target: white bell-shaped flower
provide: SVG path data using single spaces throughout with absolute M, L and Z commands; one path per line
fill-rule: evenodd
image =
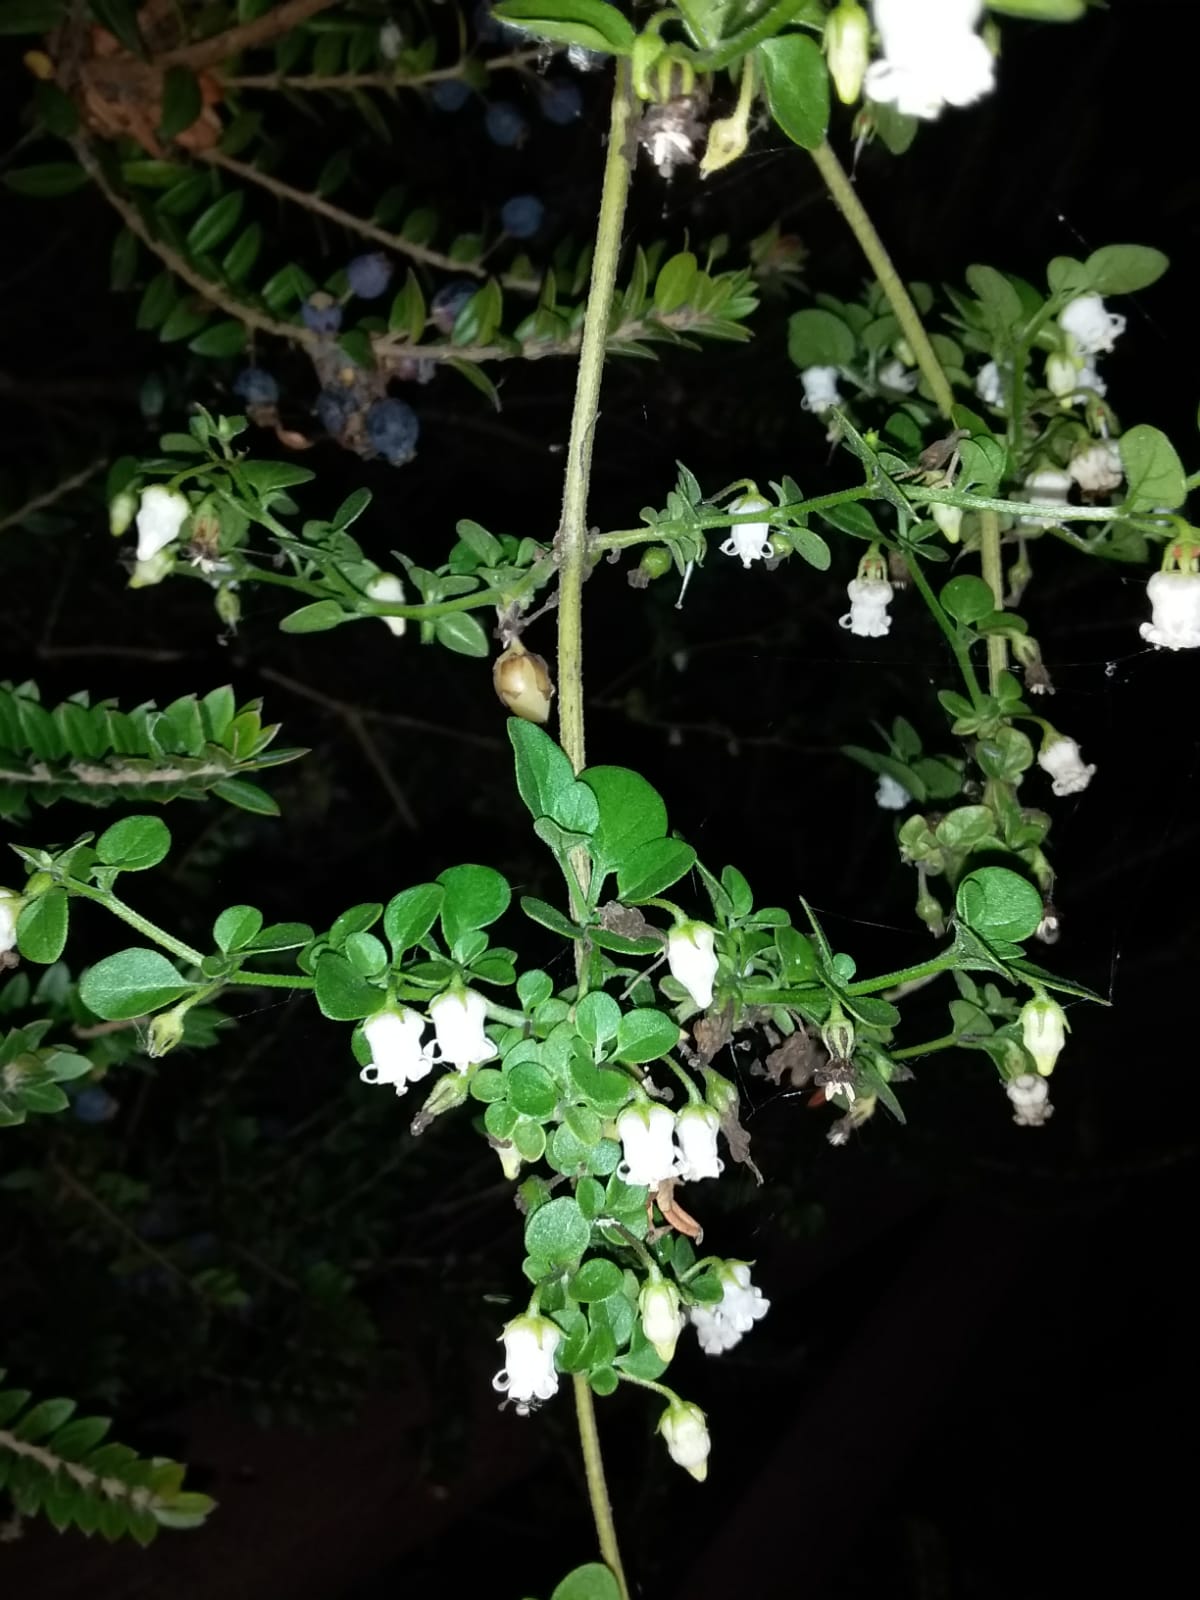
M 668 935 L 667 958 L 671 974 L 688 992 L 695 1004 L 703 1010 L 711 1006 L 713 998 L 713 986 L 717 971 L 718 961 L 714 946 L 714 930 L 702 922 L 688 921 L 676 925 Z
M 873 12 L 883 55 L 868 68 L 864 84 L 865 97 L 878 103 L 894 104 L 901 113 L 927 119 L 937 117 L 945 105 L 966 106 L 985 96 L 995 85 L 995 60 L 976 29 L 983 11 L 982 0 L 873 0 Z
M 901 393 L 911 393 L 917 388 L 918 374 L 907 367 L 898 359 L 892 359 L 878 371 L 877 383 L 882 388 Z
M 707 1475 L 707 1461 L 712 1447 L 704 1412 L 694 1403 L 673 1400 L 661 1417 L 658 1426 L 672 1459 L 698 1481 L 703 1482 Z
M 911 802 L 912 797 L 908 789 L 899 781 L 889 774 L 884 773 L 879 775 L 875 798 L 878 808 L 886 810 L 902 810 Z
M 18 916 L 24 905 L 24 899 L 14 891 L 0 886 L 0 955 L 4 955 L 16 948 L 16 925 Z
M 677 1341 L 685 1323 L 679 1292 L 672 1283 L 660 1279 L 645 1283 L 639 1298 L 639 1310 L 643 1333 L 662 1361 L 669 1363 L 673 1358 Z
M 884 578 L 865 579 L 857 577 L 847 585 L 847 593 L 851 603 L 851 611 L 839 619 L 840 626 L 861 637 L 882 637 L 888 634 L 891 622 L 888 609 L 893 595 L 893 586 Z
M 1034 997 L 1023 1006 L 1020 1015 L 1023 1045 L 1034 1061 L 1039 1075 L 1047 1078 L 1053 1071 L 1058 1057 L 1064 1046 L 1066 1033 L 1069 1029 L 1065 1013 L 1058 1003 L 1043 993 Z
M 625 1108 L 616 1119 L 617 1132 L 622 1144 L 624 1159 L 617 1168 L 618 1176 L 631 1187 L 644 1185 L 653 1190 L 661 1183 L 678 1175 L 678 1162 L 674 1139 L 675 1117 L 671 1109 L 659 1104 L 640 1103 Z
M 839 372 L 838 367 L 818 365 L 802 369 L 800 376 L 804 392 L 802 407 L 819 416 L 832 407 L 841 406 L 842 400 L 837 383 Z
M 714 1304 L 697 1305 L 689 1308 L 689 1319 L 695 1327 L 702 1350 L 708 1355 L 719 1355 L 733 1348 L 769 1310 L 770 1302 L 751 1281 L 751 1271 L 748 1263 L 727 1261 L 717 1270 L 723 1289 L 723 1300 Z
M 510 1321 L 504 1328 L 501 1336 L 505 1349 L 505 1365 L 493 1378 L 493 1388 L 506 1394 L 522 1417 L 554 1396 L 558 1388 L 558 1374 L 554 1364 L 555 1352 L 562 1338 L 561 1330 L 549 1319 L 529 1312 Z
M 1081 489 L 1092 494 L 1110 493 L 1119 488 L 1124 478 L 1123 465 L 1119 450 L 1114 442 L 1107 440 L 1097 440 L 1075 454 L 1068 464 L 1068 472 Z
M 363 1022 L 363 1034 L 371 1051 L 372 1061 L 359 1072 L 361 1080 L 369 1084 L 391 1084 L 398 1094 L 403 1093 L 409 1084 L 427 1076 L 434 1067 L 434 1056 L 421 1043 L 427 1020 L 418 1013 L 403 1006 L 386 1007 Z
M 1005 396 L 1004 382 L 998 364 L 994 361 L 989 361 L 980 370 L 976 377 L 974 387 L 977 397 L 986 404 L 995 408 L 1003 408 Z
M 679 1148 L 678 1175 L 683 1182 L 691 1182 L 720 1176 L 724 1165 L 717 1152 L 717 1139 L 720 1127 L 720 1119 L 716 1110 L 706 1104 L 688 1104 L 681 1109 L 676 1120 L 675 1135 Z
M 1066 505 L 1074 481 L 1068 472 L 1053 468 L 1041 468 L 1027 475 L 1018 497 L 1028 502 L 1049 507 L 1061 507 Z M 1055 517 L 1022 516 L 1017 519 L 1019 525 L 1046 528 L 1054 526 L 1059 519 Z
M 720 547 L 722 553 L 739 557 L 746 569 L 755 561 L 767 558 L 772 554 L 770 539 L 770 525 L 765 522 L 735 524 L 729 530 L 729 536 Z M 756 496 L 742 496 L 733 501 L 728 508 L 731 514 L 746 513 L 769 509 L 769 502 Z
M 1053 1107 L 1049 1100 L 1049 1089 L 1045 1078 L 1031 1074 L 1023 1074 L 1006 1082 L 1006 1092 L 1014 1111 L 1013 1122 L 1019 1126 L 1042 1126 L 1053 1114 Z
M 482 995 L 468 988 L 452 988 L 437 997 L 428 1007 L 435 1029 L 437 1046 L 442 1060 L 452 1065 L 460 1072 L 466 1072 L 471 1066 L 490 1059 L 498 1053 L 485 1033 L 486 1001 Z
M 139 563 L 148 562 L 168 545 L 176 540 L 183 525 L 191 513 L 190 503 L 180 491 L 169 489 L 161 485 L 152 485 L 143 490 L 136 518 L 138 539 L 136 555 Z
M 1118 313 L 1109 313 L 1100 294 L 1090 293 L 1073 298 L 1061 311 L 1058 318 L 1059 325 L 1072 339 L 1078 352 L 1085 356 L 1113 350 L 1116 339 L 1126 328 L 1126 318 Z
M 368 598 L 377 602 L 403 604 L 406 598 L 404 586 L 400 578 L 394 574 L 381 572 L 372 577 L 367 583 L 365 592 Z M 384 616 L 379 618 L 396 637 L 403 636 L 406 630 L 407 619 L 400 616 Z
M 1173 650 L 1200 648 L 1200 572 L 1189 572 L 1164 570 L 1153 573 L 1147 584 L 1147 594 L 1152 606 L 1152 619 L 1140 625 L 1140 636 L 1155 647 Z
M 1052 777 L 1052 792 L 1059 797 L 1080 792 L 1087 788 L 1096 770 L 1096 764 L 1084 765 L 1078 743 L 1073 739 L 1054 733 L 1044 741 L 1037 757 L 1038 765 Z
M 1099 375 L 1093 360 L 1088 358 L 1080 364 L 1076 379 L 1077 391 L 1089 391 L 1100 397 L 1106 396 L 1107 390 L 1107 384 Z

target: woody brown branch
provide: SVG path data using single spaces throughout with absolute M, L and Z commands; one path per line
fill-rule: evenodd
M 165 67 L 177 65 L 200 71 L 245 51 L 265 45 L 324 10 L 330 8 L 338 0 L 286 0 L 283 4 L 250 22 L 237 26 L 207 40 L 179 47 L 155 58 L 157 65 Z

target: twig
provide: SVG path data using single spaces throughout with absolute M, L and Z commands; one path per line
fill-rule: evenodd
M 259 675 L 283 688 L 324 707 L 339 716 L 353 715 L 365 720 L 374 720 L 409 729 L 457 740 L 488 750 L 495 750 L 501 747 L 501 740 L 437 723 L 432 723 L 400 713 L 382 711 L 355 705 L 343 701 L 273 668 L 264 666 L 259 669 Z
M 251 21 L 227 30 L 207 40 L 182 46 L 155 58 L 156 66 L 180 65 L 198 71 L 253 48 L 266 44 L 334 4 L 338 0 L 286 0 L 283 4 Z
M 85 1184 L 57 1161 L 51 1160 L 49 1170 L 60 1183 L 93 1210 L 113 1229 L 124 1237 L 140 1252 L 168 1274 L 178 1280 L 203 1303 L 208 1304 L 208 1298 L 185 1273 L 169 1258 L 144 1239 Z
M 365 724 L 362 714 L 356 710 L 346 709 L 342 714 L 347 727 L 359 745 L 369 764 L 375 772 L 404 824 L 413 831 L 419 831 L 420 826 L 407 796 L 396 779 Z
M 0 518 L 0 533 L 23 522 L 31 515 L 51 505 L 86 483 L 107 465 L 105 459 L 98 459 L 42 494 L 34 497 L 16 510 Z
M 224 88 L 242 90 L 287 90 L 291 92 L 334 92 L 373 88 L 384 90 L 421 87 L 432 83 L 462 79 L 462 63 L 452 66 L 415 74 L 381 71 L 358 73 L 289 75 L 285 73 L 221 76 Z M 509 69 L 519 70 L 541 58 L 543 49 L 513 52 L 477 62 L 489 73 Z

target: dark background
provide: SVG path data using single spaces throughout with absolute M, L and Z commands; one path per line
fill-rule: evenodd
M 763 1188 L 725 1182 L 704 1215 L 712 1249 L 753 1258 L 773 1312 L 735 1351 L 717 1361 L 681 1354 L 676 1387 L 708 1409 L 715 1450 L 703 1489 L 669 1465 L 639 1394 L 600 1406 L 615 1508 L 631 1576 L 643 1594 L 1042 1598 L 1122 1580 L 1157 1593 L 1185 1561 L 1194 1392 L 1195 1099 L 1188 999 L 1196 947 L 1196 660 L 1141 649 L 1144 575 L 1039 544 L 1026 610 L 1059 689 L 1052 716 L 1100 768 L 1088 793 L 1056 804 L 1052 847 L 1064 937 L 1048 961 L 1111 998 L 1112 1009 L 1071 1006 L 1072 1037 L 1053 1083 L 1057 1117 L 1040 1133 L 1014 1129 L 985 1057 L 947 1054 L 918 1063 L 903 1130 L 879 1116 L 840 1151 L 826 1146 L 822 1114 L 742 1073 Z M 494 1411 L 492 1337 L 519 1278 L 518 1219 L 465 1120 L 408 1142 L 405 1113 L 357 1090 L 344 1035 L 306 1006 L 261 1006 L 215 1052 L 167 1060 L 119 1161 L 174 1183 L 172 1131 L 226 1099 L 292 1129 L 294 1163 L 269 1184 L 263 1209 L 300 1235 L 339 1193 L 387 1232 L 391 1255 L 362 1274 L 384 1353 L 346 1379 L 351 1420 L 256 1430 L 239 1375 L 296 1358 L 306 1394 L 337 1353 L 307 1340 L 303 1312 L 265 1280 L 243 1327 L 217 1337 L 206 1365 L 154 1345 L 170 1309 L 139 1309 L 153 1360 L 125 1349 L 118 1434 L 145 1449 L 180 1454 L 222 1506 L 205 1532 L 114 1552 L 38 1527 L 0 1550 L 0 1577 L 43 1595 L 363 1597 L 395 1592 L 541 1594 L 593 1548 L 566 1395 L 533 1422 Z M 251 593 L 238 637 L 226 645 L 197 585 L 126 594 L 97 500 L 57 532 L 0 535 L 0 677 L 37 679 L 48 701 L 85 686 L 136 703 L 232 680 L 313 753 L 273 779 L 281 820 L 173 807 L 176 855 L 144 900 L 187 936 L 231 900 L 315 922 L 467 858 L 492 860 L 525 892 L 553 887 L 513 796 L 501 719 L 482 666 L 369 628 L 299 640 L 278 635 L 273 596 Z M 855 641 L 835 627 L 851 557 L 840 551 L 831 575 L 708 565 L 676 612 L 673 579 L 640 596 L 604 566 L 587 586 L 589 757 L 645 771 L 710 866 L 735 861 L 766 901 L 812 900 L 838 946 L 885 970 L 913 952 L 912 892 L 869 781 L 836 748 L 900 712 L 947 749 L 934 693 L 951 668 L 915 601 L 902 598 L 887 641 Z M 1162 426 L 1194 465 L 1197 222 L 1190 6 L 1121 2 L 1071 28 L 1005 22 L 999 94 L 924 130 L 905 160 L 870 150 L 857 172 L 864 199 L 906 276 L 956 282 L 973 259 L 1038 278 L 1048 257 L 1126 240 L 1161 246 L 1174 263 L 1164 283 L 1125 305 L 1130 329 L 1103 369 L 1119 416 Z M 161 346 L 133 329 L 134 300 L 106 292 L 112 216 L 88 192 L 63 202 L 4 201 L 17 251 L 4 272 L 0 413 L 9 502 L 98 456 L 153 448 L 136 399 L 147 372 L 168 374 L 168 426 L 189 396 L 217 405 L 231 372 L 210 363 L 168 373 Z M 661 503 L 682 458 L 710 492 L 734 477 L 792 474 L 809 493 L 845 480 L 798 396 L 783 340 L 796 294 L 759 312 L 754 343 L 610 368 L 597 438 L 592 520 L 630 527 L 643 503 Z M 504 369 L 499 418 L 448 374 L 412 396 L 424 425 L 419 460 L 398 474 L 321 445 L 303 510 L 316 515 L 361 482 L 378 496 L 361 528 L 367 550 L 436 561 L 458 516 L 545 539 L 556 524 L 572 377 L 568 364 Z M 638 237 L 747 239 L 776 219 L 807 245 L 806 285 L 850 297 L 864 273 L 804 154 L 761 130 L 747 158 L 704 187 L 685 173 L 667 187 L 643 167 L 633 214 Z M 69 1249 L 23 1221 L 0 1251 L 0 1344 L 17 1378 L 104 1410 L 104 1330 L 123 1315 L 75 1217 Z M 479 146 L 477 127 L 413 110 L 403 161 L 463 217 L 515 183 L 545 194 L 558 230 L 582 229 L 598 178 L 605 84 L 592 77 L 581 127 L 539 131 L 520 155 Z M 55 812 L 13 831 L 30 843 L 64 839 L 96 818 Z M 94 1130 L 41 1127 L 38 1148 L 84 1163 Z M 348 1105 L 371 1125 L 338 1173 L 336 1123 Z M 76 964 L 113 947 L 111 927 L 81 917 Z M 934 1001 L 906 1018 L 906 1042 L 942 1031 Z M 216 1222 L 247 1247 L 256 1217 L 241 1204 Z M 311 380 L 282 361 L 298 410 L 311 403 Z M 549 621 L 529 641 L 551 653 Z

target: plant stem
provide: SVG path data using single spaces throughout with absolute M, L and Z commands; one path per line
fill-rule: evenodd
M 565 475 L 562 516 L 557 541 L 560 566 L 558 621 L 559 740 L 577 772 L 585 766 L 585 744 L 582 671 L 582 588 L 588 560 L 587 501 L 593 441 L 630 174 L 627 145 L 633 108 L 630 69 L 625 60 L 618 59 L 593 263 L 582 337 Z
M 986 511 L 981 514 L 981 567 L 983 579 L 991 589 L 996 611 L 1004 610 L 1004 588 L 999 517 L 995 511 Z M 987 637 L 987 650 L 989 691 L 993 696 L 997 695 L 1000 676 L 1007 668 L 1007 644 L 1003 637 L 989 633 Z
M 951 1033 L 921 1044 L 897 1049 L 889 1049 L 889 1055 L 894 1060 L 920 1057 L 938 1051 L 951 1048 L 961 1043 L 963 1036 L 957 1033 Z
M 62 883 L 70 894 L 94 901 L 171 953 L 195 966 L 200 966 L 204 958 L 202 953 L 162 929 L 109 892 L 105 892 L 76 881 Z
M 659 542 L 674 535 L 695 531 L 731 527 L 745 523 L 765 521 L 774 527 L 785 529 L 796 524 L 799 518 L 837 505 L 874 497 L 876 491 L 872 485 L 866 484 L 854 488 L 835 492 L 779 508 L 771 507 L 764 511 L 701 515 L 688 522 L 662 522 L 634 529 L 618 530 L 593 536 L 590 542 L 591 551 L 598 553 L 625 548 L 647 542 Z
M 574 1398 L 589 1498 L 602 1556 L 617 1582 L 621 1600 L 630 1600 L 629 1591 L 622 1564 L 602 1462 L 592 1393 L 585 1374 L 577 1373 L 573 1375 Z
M 847 221 L 878 280 L 938 407 L 946 418 L 951 418 L 954 404 L 953 393 L 914 304 L 848 176 L 826 140 L 810 153 L 831 195 Z
M 240 971 L 226 975 L 220 982 L 226 984 L 268 988 L 313 989 L 315 985 L 315 979 L 306 976 L 281 973 L 268 973 Z
M 903 551 L 907 567 L 914 583 L 945 636 L 958 665 L 974 709 L 981 712 L 983 705 L 983 697 L 968 650 L 961 640 L 956 629 L 933 593 L 916 554 L 911 546 L 905 546 Z
M 934 976 L 953 967 L 956 959 L 956 952 L 952 949 L 923 963 L 848 985 L 844 992 L 850 996 L 861 996 Z

